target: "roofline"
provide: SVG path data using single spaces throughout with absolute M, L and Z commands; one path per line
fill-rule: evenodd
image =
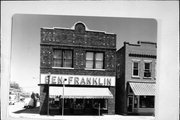
M 134 44 L 124 41 L 124 45 L 127 44 L 133 46 L 141 46 L 141 43 L 148 44 L 158 45 L 157 44 L 156 42 L 144 41 L 137 41 L 137 44 Z
M 51 29 L 49 30 L 58 29 L 71 30 L 75 30 L 75 25 L 80 22 L 84 24 L 86 29 L 85 28 L 85 32 L 96 32 L 108 34 L 115 35 L 117 34 L 113 33 L 112 33 L 104 31 L 96 30 L 92 30 L 88 29 L 88 28 L 85 23 L 81 21 L 76 21 L 78 22 L 75 22 L 73 26 L 71 28 L 61 27 L 41 27 L 41 29 Z

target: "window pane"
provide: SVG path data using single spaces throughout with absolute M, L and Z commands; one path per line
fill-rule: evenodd
M 53 66 L 56 67 L 61 67 L 62 65 L 62 50 L 54 50 L 53 61 Z
M 64 53 L 64 59 L 72 59 L 72 51 L 65 50 Z
M 91 68 L 92 70 L 93 66 L 93 61 L 87 60 L 86 63 L 86 68 Z
M 150 69 L 150 63 L 145 63 L 145 69 Z
M 54 50 L 54 58 L 62 58 L 62 50 Z
M 86 52 L 86 68 L 88 68 L 92 69 L 93 67 L 93 62 L 94 56 L 93 58 L 94 53 L 92 52 Z
M 138 62 L 134 62 L 134 69 L 138 69 Z
M 62 60 L 60 59 L 54 59 L 54 60 L 53 64 L 54 62 L 53 66 L 56 67 L 61 67 L 62 65 Z
M 63 63 L 63 67 L 72 67 L 72 51 L 68 50 L 64 50 L 63 53 L 63 57 L 64 59 Z
M 86 60 L 93 60 L 93 52 L 87 52 L 86 55 Z
M 96 60 L 103 61 L 103 53 L 96 53 L 95 56 Z
M 64 67 L 72 67 L 72 60 L 70 59 L 71 60 L 66 59 L 65 61 L 64 59 L 63 66 Z
M 103 69 L 103 62 L 101 61 L 96 61 L 95 68 L 98 69 Z
M 134 76 L 138 76 L 139 75 L 139 71 L 138 68 L 139 70 L 138 65 L 140 63 L 137 62 L 133 62 L 133 74 Z
M 144 68 L 145 66 L 144 73 L 144 77 L 151 77 L 151 63 L 145 63 L 144 66 L 145 64 Z

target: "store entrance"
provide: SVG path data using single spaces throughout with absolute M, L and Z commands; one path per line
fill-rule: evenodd
M 128 102 L 127 109 L 128 107 L 128 112 L 130 112 L 130 113 L 134 111 L 132 111 L 133 109 L 133 96 L 128 96 Z
M 70 99 L 64 99 L 64 115 L 100 115 L 104 113 L 106 113 L 108 112 L 107 107 L 107 99 L 82 99 L 76 98 L 72 98 Z M 53 98 L 50 99 L 50 103 L 49 106 L 50 104 L 49 110 L 51 115 L 57 114 L 58 115 L 62 115 L 62 103 L 63 103 L 61 98 L 57 96 L 56 97 L 55 99 Z

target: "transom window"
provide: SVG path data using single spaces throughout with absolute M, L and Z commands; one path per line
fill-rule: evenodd
M 144 65 L 144 77 L 151 77 L 151 62 L 145 62 Z
M 104 59 L 104 54 L 99 52 L 86 52 L 86 68 L 91 69 L 103 69 Z
M 53 61 L 53 67 L 72 67 L 72 50 L 54 50 Z
M 135 76 L 139 76 L 139 61 L 133 61 L 133 66 L 132 75 Z

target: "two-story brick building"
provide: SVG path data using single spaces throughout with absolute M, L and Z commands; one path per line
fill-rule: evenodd
M 116 113 L 119 114 L 153 114 L 154 112 L 155 89 L 155 80 L 156 52 L 156 48 L 157 48 L 156 44 L 157 43 L 137 41 L 139 42 L 136 44 L 131 44 L 127 42 L 124 42 L 124 46 L 117 51 L 117 61 L 116 66 L 117 64 L 116 85 Z
M 108 34 L 104 32 L 98 31 L 92 31 L 88 30 L 84 23 L 78 22 L 71 28 L 41 28 L 40 58 L 40 114 L 85 114 L 89 115 L 91 114 L 98 115 L 99 113 L 114 114 L 115 112 L 115 87 L 116 65 L 116 34 Z

